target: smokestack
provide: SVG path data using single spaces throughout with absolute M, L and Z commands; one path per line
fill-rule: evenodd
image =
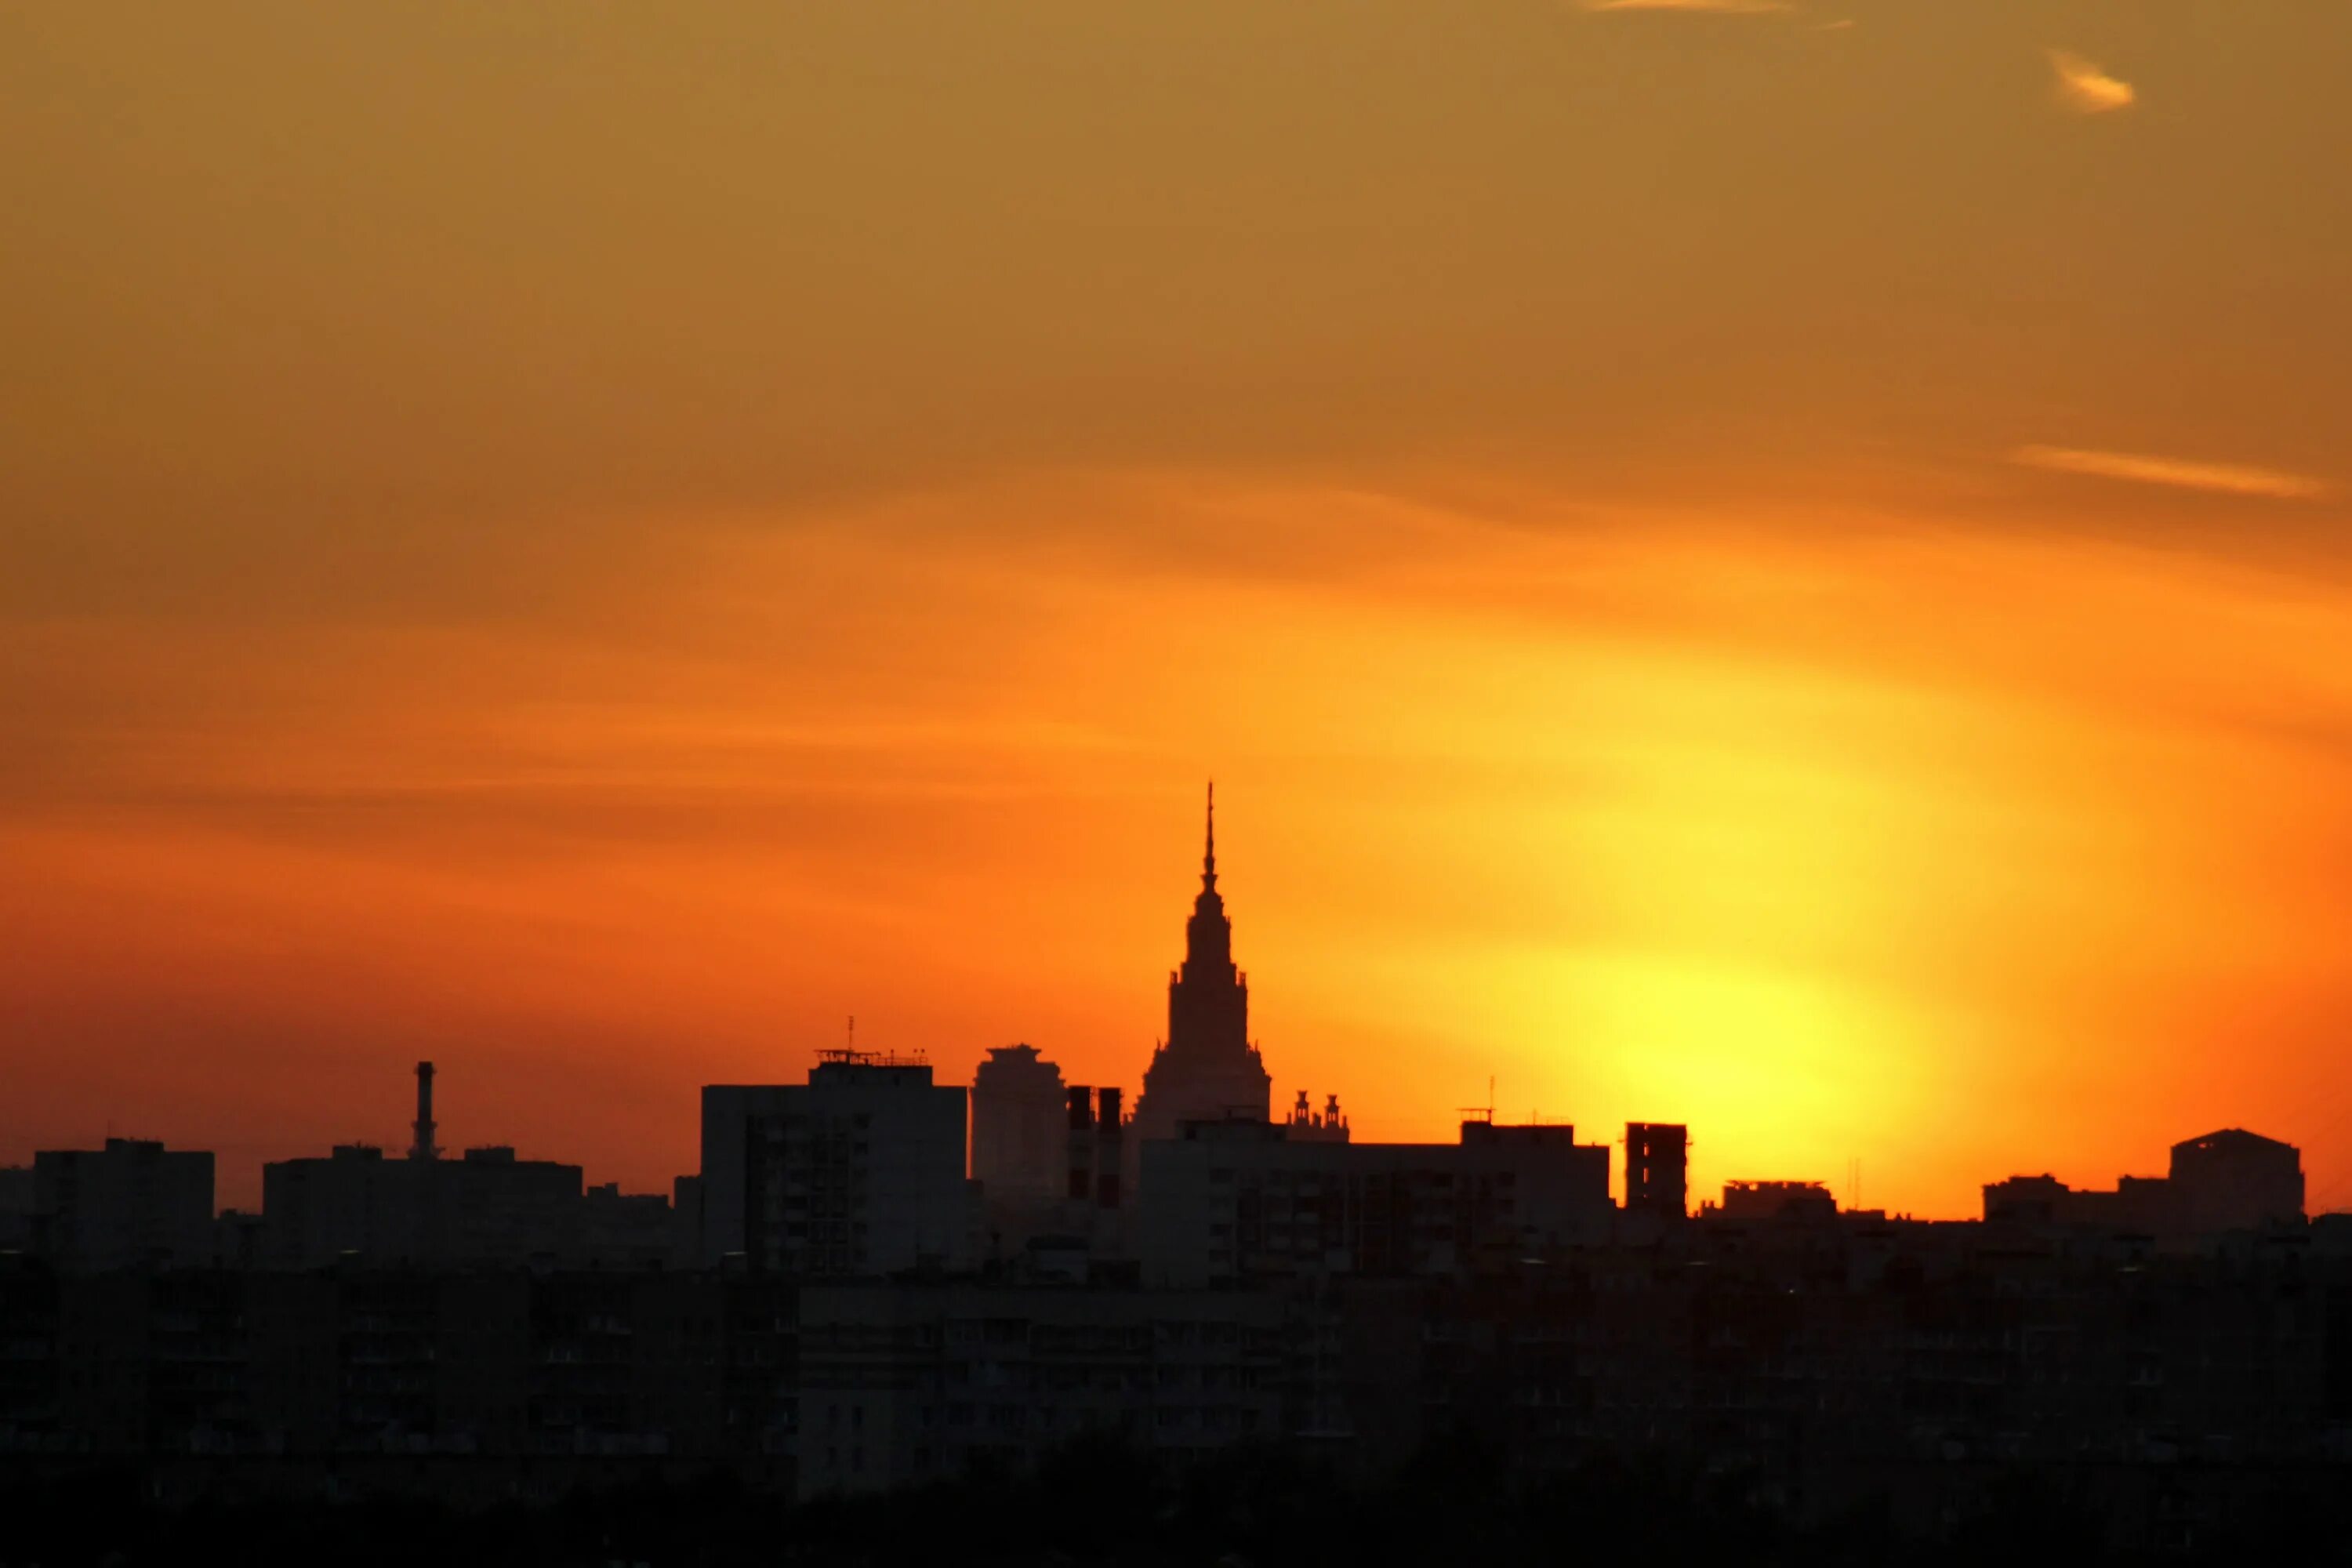
M 436 1127 L 433 1113 L 433 1081 L 436 1068 L 430 1060 L 416 1064 L 416 1117 L 414 1126 L 414 1141 L 408 1156 L 411 1160 L 430 1161 L 436 1159 L 439 1152 L 435 1140 Z

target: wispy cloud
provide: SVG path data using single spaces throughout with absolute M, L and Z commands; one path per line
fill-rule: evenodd
M 2132 85 L 2107 73 L 2102 67 L 2064 50 L 2052 49 L 2049 58 L 2056 74 L 2060 99 L 2066 106 L 2081 113 L 2093 114 L 2119 110 L 2131 105 L 2137 97 Z
M 2262 468 L 2188 461 L 2157 456 L 2037 446 L 2023 447 L 2011 455 L 2013 462 L 2051 470 L 2203 491 L 2284 500 L 2310 500 L 2327 494 L 2328 485 L 2313 478 Z
M 1792 13 L 1797 7 L 1788 0 L 1583 0 L 1584 9 L 1594 12 L 1662 11 L 1706 13 L 1724 15 L 1768 15 Z

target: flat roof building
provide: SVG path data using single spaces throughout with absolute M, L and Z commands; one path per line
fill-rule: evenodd
M 109 1138 L 100 1151 L 37 1151 L 33 1173 L 32 1228 L 37 1247 L 61 1268 L 81 1271 L 100 1271 L 133 1267 L 194 1264 L 209 1260 L 213 1244 L 215 1157 L 209 1151 L 169 1151 L 161 1142 Z
M 925 1266 L 968 1267 L 977 1248 L 980 1210 L 966 1172 L 966 1089 L 934 1083 L 931 1067 L 919 1060 L 844 1050 L 824 1052 L 804 1085 L 708 1086 L 703 1089 L 702 1258 L 709 1265 L 740 1253 L 751 1268 L 819 1277 L 873 1276 Z
M 1185 1124 L 1180 1138 L 1144 1144 L 1138 1235 L 1145 1284 L 1183 1287 L 1312 1274 L 1446 1275 L 1517 1262 L 1605 1230 L 1610 1214 L 1608 1145 L 1578 1144 L 1572 1126 L 1463 1122 L 1457 1144 L 1391 1144 L 1291 1139 L 1284 1124 L 1238 1120 Z

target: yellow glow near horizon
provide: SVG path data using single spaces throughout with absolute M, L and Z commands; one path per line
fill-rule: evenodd
M 2016 1168 L 2101 1183 L 2222 1121 L 2305 1142 L 2318 1205 L 2351 1197 L 2352 1086 L 2338 1087 L 2352 912 L 2352 568 L 2345 456 L 2352 206 L 2315 196 L 2312 148 L 2352 143 L 2352 5 L 1706 5 L 1441 6 L 1420 0 L 1044 0 L 1016 7 L 844 0 L 638 6 L 156 7 L 84 0 L 12 12 L 0 70 L 0 1036 L 13 1095 L 0 1159 L 126 1127 L 222 1149 L 232 1198 L 262 1156 L 400 1130 L 406 1062 L 439 1059 L 449 1139 L 521 1142 L 642 1186 L 688 1168 L 696 1083 L 795 1075 L 846 1016 L 961 1077 L 990 1047 L 1026 1037 L 1086 1080 L 1132 1084 L 1157 1032 L 1191 888 L 1199 782 L 1219 777 L 1237 947 L 1280 1089 L 1340 1092 L 1364 1136 L 1439 1138 L 1495 1075 L 1507 1115 L 1690 1121 L 1700 1177 L 1869 1175 L 1872 1201 L 1953 1215 Z

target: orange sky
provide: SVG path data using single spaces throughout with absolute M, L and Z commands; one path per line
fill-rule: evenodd
M 1222 877 L 1276 1093 L 1339 1091 L 1361 1137 L 1442 1137 L 1494 1076 L 1504 1116 L 1690 1121 L 1696 1178 L 1862 1175 L 1866 1203 L 1959 1215 L 2000 1174 L 2159 1172 L 2169 1141 L 2233 1123 L 2304 1143 L 2315 1206 L 2352 1202 L 2352 1092 L 2338 1066 L 2352 984 L 2352 573 L 2347 573 L 2352 189 L 2321 151 L 2352 142 L 2352 8 L 2221 1 L 1811 7 L 1186 4 L 415 6 L 367 18 L 288 2 L 198 17 L 97 3 L 16 9 L 0 28 L 0 1160 L 128 1131 L 220 1150 L 225 1199 L 252 1202 L 261 1159 L 404 1134 L 408 1063 L 439 1061 L 446 1142 L 509 1142 L 642 1188 L 690 1167 L 699 1082 L 794 1078 L 856 1012 L 863 1044 L 920 1050 L 959 1079 L 991 1046 L 1028 1039 L 1080 1079 L 1137 1083 L 1197 871 L 1200 782 L 1220 780 Z

